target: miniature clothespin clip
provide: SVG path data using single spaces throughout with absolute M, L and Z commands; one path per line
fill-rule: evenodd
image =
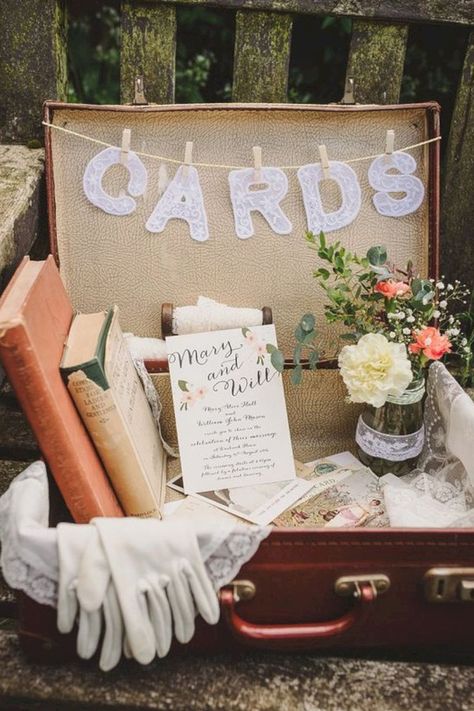
M 184 159 L 183 176 L 185 178 L 187 178 L 189 174 L 189 167 L 192 163 L 193 143 L 192 141 L 186 142 Z
M 255 183 L 262 183 L 262 150 L 260 146 L 254 146 L 252 150 L 253 150 L 254 162 L 254 179 Z
M 328 157 L 327 150 L 325 145 L 319 145 L 318 147 L 320 159 L 321 166 L 323 175 L 323 179 L 330 179 L 330 169 Z
M 386 160 L 392 155 L 394 151 L 394 147 L 395 131 L 393 130 L 387 130 L 386 134 L 385 157 Z
M 128 160 L 128 155 L 130 151 L 131 135 L 131 129 L 125 128 L 122 133 L 122 137 L 120 159 L 120 163 L 125 166 L 127 166 Z

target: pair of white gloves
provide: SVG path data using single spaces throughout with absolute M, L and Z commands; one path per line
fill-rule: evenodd
M 168 653 L 174 632 L 178 642 L 187 643 L 194 634 L 196 612 L 212 625 L 219 620 L 219 606 L 216 593 L 206 571 L 200 552 L 195 530 L 183 521 L 159 521 L 155 519 L 121 518 L 96 518 L 86 525 L 62 523 L 58 527 L 59 579 L 57 621 L 59 631 L 68 634 L 78 620 L 77 652 L 81 658 L 88 659 L 94 655 L 102 638 L 99 667 L 106 672 L 117 665 L 123 653 L 143 664 L 149 664 L 156 654 L 162 658 Z

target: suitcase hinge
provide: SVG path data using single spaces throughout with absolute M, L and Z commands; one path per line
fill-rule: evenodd
M 352 76 L 348 76 L 345 81 L 344 94 L 342 98 L 339 103 L 343 105 L 355 105 L 354 86 L 354 79 Z
M 134 96 L 133 105 L 148 105 L 148 102 L 145 96 L 144 89 L 144 83 L 143 76 L 136 76 L 134 84 Z
M 474 603 L 474 568 L 433 568 L 428 570 L 424 577 L 424 586 L 425 596 L 428 601 L 436 603 L 453 602 L 470 602 Z
M 346 597 L 352 597 L 359 598 L 361 595 L 361 585 L 366 584 L 370 585 L 374 593 L 375 597 L 386 592 L 390 587 L 390 580 L 386 574 L 371 574 L 365 575 L 343 576 L 337 579 L 335 583 L 335 591 L 339 596 Z

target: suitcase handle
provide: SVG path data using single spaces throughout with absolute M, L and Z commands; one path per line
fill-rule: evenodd
M 233 635 L 241 642 L 248 645 L 270 649 L 299 649 L 320 647 L 332 642 L 335 637 L 341 637 L 355 627 L 359 628 L 364 626 L 373 608 L 377 593 L 373 586 L 368 583 L 362 583 L 359 588 L 360 592 L 353 607 L 344 615 L 333 620 L 315 623 L 292 624 L 256 624 L 246 621 L 239 616 L 235 609 L 236 599 L 233 590 L 228 588 L 221 590 L 220 599 L 223 616 Z

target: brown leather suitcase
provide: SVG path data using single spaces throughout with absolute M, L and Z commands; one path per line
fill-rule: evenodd
M 93 107 L 48 102 L 45 107 L 48 194 L 51 246 L 76 309 L 93 310 L 119 303 L 124 328 L 139 335 L 160 336 L 160 303 L 191 304 L 200 293 L 235 306 L 271 306 L 281 347 L 290 354 L 293 329 L 302 313 L 315 311 L 328 366 L 310 374 L 300 390 L 285 376 L 286 397 L 295 456 L 304 461 L 352 448 L 358 408 L 345 402 L 343 385 L 330 360 L 333 335 L 322 319 L 322 304 L 311 277 L 315 258 L 304 243 L 305 216 L 294 168 L 287 168 L 290 189 L 282 204 L 293 224 L 292 235 L 275 235 L 261 217 L 254 217 L 255 235 L 245 241 L 236 238 L 227 187 L 227 169 L 198 166 L 211 235 L 206 243 L 193 242 L 183 221 L 172 220 L 158 236 L 145 231 L 145 222 L 157 200 L 158 171 L 164 159 L 147 158 L 149 185 L 134 214 L 118 218 L 103 215 L 83 199 L 80 181 L 87 161 L 107 144 L 119 146 L 124 126 L 130 128 L 132 149 L 181 161 L 186 141 L 194 140 L 194 160 L 199 164 L 252 165 L 252 145 L 262 146 L 264 165 L 292 166 L 318 161 L 317 144 L 326 144 L 330 160 L 351 160 L 383 152 L 386 130 L 394 129 L 396 149 L 439 137 L 439 107 L 433 103 L 394 106 L 218 105 Z M 471 648 L 474 635 L 474 530 L 368 529 L 275 529 L 232 584 L 221 591 L 222 617 L 216 628 L 199 623 L 197 634 L 184 651 L 217 650 L 235 645 L 280 649 L 428 648 L 447 644 L 458 650 Z M 424 274 L 438 275 L 439 194 L 439 141 L 412 150 L 426 189 L 426 200 L 417 212 L 402 219 L 383 218 L 373 210 L 367 172 L 370 160 L 353 163 L 362 188 L 362 208 L 357 220 L 327 238 L 341 239 L 350 249 L 365 252 L 370 245 L 384 243 L 398 263 L 412 258 Z M 20 638 L 33 657 L 44 658 L 46 650 L 62 660 L 73 641 L 56 633 L 54 612 L 20 596 Z M 164 405 L 163 430 L 172 442 L 176 437 L 167 373 L 148 363 Z M 117 170 L 106 177 L 108 189 L 118 195 L 125 176 Z M 328 192 L 326 200 L 337 204 L 337 196 Z M 100 144 L 87 142 L 83 136 L 91 136 Z

